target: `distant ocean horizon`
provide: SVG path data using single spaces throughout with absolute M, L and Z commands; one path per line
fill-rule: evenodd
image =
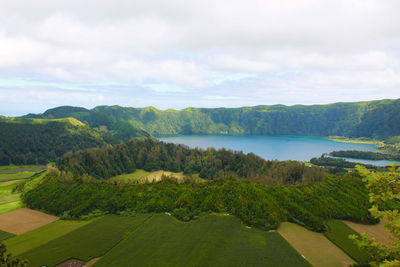
M 377 152 L 377 146 L 372 144 L 346 143 L 334 141 L 322 136 L 306 136 L 284 135 L 215 135 L 202 135 L 196 134 L 194 135 L 163 135 L 155 136 L 161 141 L 186 145 L 192 148 L 198 147 L 204 149 L 209 147 L 213 147 L 217 149 L 224 148 L 237 151 L 242 151 L 245 153 L 253 153 L 267 160 L 276 160 L 283 161 L 287 160 L 308 161 L 314 157 L 320 157 L 322 154 L 340 150 L 351 150 L 368 151 Z M 385 166 L 390 163 L 397 163 L 394 161 L 380 160 L 378 161 L 370 160 L 346 159 L 350 161 L 381 166 Z

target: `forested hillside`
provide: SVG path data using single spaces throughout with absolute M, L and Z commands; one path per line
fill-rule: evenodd
M 199 174 L 200 178 L 210 179 L 231 177 L 255 179 L 262 182 L 272 184 L 307 184 L 324 180 L 325 174 L 321 168 L 305 166 L 303 162 L 287 161 L 282 162 L 265 160 L 251 153 L 235 152 L 223 149 L 217 150 L 210 148 L 206 150 L 198 149 L 191 149 L 183 145 L 162 142 L 151 139 L 135 139 L 130 141 L 110 147 L 95 148 L 69 153 L 57 160 L 57 167 L 62 171 L 67 171 L 76 177 L 88 175 L 97 179 L 106 179 L 119 174 L 132 172 L 139 168 L 148 171 L 163 170 L 188 174 Z
M 13 164 L 17 165 L 36 164 L 44 164 L 54 160 L 69 151 L 74 151 L 91 147 L 96 147 L 115 143 L 115 140 L 108 134 L 95 129 L 92 129 L 83 123 L 73 118 L 57 119 L 53 120 L 18 118 L 12 118 L 0 117 L 0 165 L 6 165 Z
M 253 183 L 229 180 L 222 180 L 203 183 L 178 183 L 166 180 L 157 183 L 129 184 L 120 185 L 102 181 L 82 182 L 82 180 L 64 181 L 57 177 L 49 177 L 37 187 L 23 195 L 23 201 L 30 208 L 43 210 L 52 214 L 74 218 L 99 210 L 103 212 L 116 213 L 125 212 L 129 214 L 137 212 L 170 212 L 177 217 L 183 220 L 190 220 L 201 212 L 228 212 L 240 218 L 245 224 L 267 229 L 276 229 L 282 221 L 290 221 L 307 227 L 315 231 L 321 231 L 325 230 L 324 220 L 333 218 L 349 220 L 363 223 L 376 223 L 375 219 L 371 216 L 368 210 L 370 206 L 367 189 L 359 177 L 332 177 L 323 182 L 301 187 L 287 186 L 269 186 Z
M 216 108 L 212 109 L 200 108 L 189 108 L 181 110 L 167 110 L 163 111 L 152 107 L 144 108 L 129 108 L 117 106 L 99 106 L 91 110 L 75 107 L 58 107 L 37 115 L 30 114 L 26 117 L 47 118 L 73 117 L 83 121 L 87 121 L 91 127 L 106 127 L 110 130 L 122 136 L 128 136 L 132 132 L 146 131 L 153 135 L 162 134 L 191 134 L 195 133 L 214 134 L 225 133 L 238 134 L 289 135 L 308 135 L 387 138 L 393 136 L 400 135 L 400 99 L 395 100 L 386 100 L 350 103 L 338 103 L 326 105 L 318 105 L 306 106 L 302 105 L 288 106 L 281 105 L 232 108 Z

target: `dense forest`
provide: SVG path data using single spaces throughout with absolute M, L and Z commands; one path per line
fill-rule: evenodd
M 256 179 L 265 183 L 294 184 L 307 184 L 324 180 L 325 174 L 322 169 L 315 167 L 306 167 L 303 163 L 294 161 L 286 161 L 282 162 L 265 160 L 251 153 L 247 154 L 224 149 L 217 150 L 212 148 L 206 150 L 200 149 L 191 149 L 183 145 L 167 143 L 148 138 L 136 139 L 110 147 L 93 148 L 66 154 L 65 156 L 57 160 L 57 167 L 62 171 L 67 171 L 76 177 L 87 175 L 97 179 L 106 179 L 124 173 L 129 173 L 139 169 L 150 171 L 161 170 L 193 174 L 198 173 L 201 178 L 210 179 L 231 177 Z
M 315 231 L 325 231 L 324 219 L 343 219 L 363 223 L 376 223 L 375 219 L 371 216 L 368 210 L 370 206 L 367 189 L 360 178 L 348 176 L 340 177 L 330 176 L 326 181 L 306 186 L 297 187 L 293 186 L 271 186 L 236 180 L 226 179 L 201 183 L 178 183 L 170 180 L 166 180 L 156 183 L 134 184 L 120 184 L 96 180 L 87 182 L 77 179 L 70 181 L 63 180 L 56 176 L 52 175 L 34 189 L 25 193 L 22 197 L 25 204 L 30 208 L 36 209 L 67 218 L 75 218 L 97 211 L 113 213 L 154 212 L 170 212 L 178 218 L 184 220 L 189 220 L 195 217 L 201 212 L 228 212 L 238 217 L 246 224 L 266 229 L 276 229 L 282 221 L 291 221 Z
M 98 130 L 89 128 L 88 126 L 75 119 L 71 118 L 52 120 L 12 118 L 0 117 L 0 165 L 6 165 L 13 164 L 17 165 L 36 164 L 43 164 L 54 161 L 68 151 L 74 151 L 91 147 L 96 147 L 116 143 L 116 140 L 106 133 Z
M 387 154 L 375 152 L 366 151 L 362 151 L 350 150 L 346 151 L 340 150 L 342 151 L 334 151 L 328 154 L 333 157 L 339 157 L 352 158 L 359 159 L 378 160 L 393 160 L 397 161 L 400 160 L 400 155 Z
M 338 103 L 326 105 L 317 105 L 307 106 L 301 105 L 287 106 L 281 105 L 232 108 L 189 108 L 178 111 L 169 109 L 164 111 L 152 107 L 142 108 L 131 108 L 116 106 L 99 106 L 91 110 L 77 107 L 60 107 L 49 110 L 42 114 L 30 114 L 25 117 L 38 118 L 52 118 L 74 117 L 81 121 L 87 121 L 91 127 L 105 127 L 117 135 L 126 139 L 132 134 L 136 135 L 147 132 L 153 135 L 166 134 L 250 134 L 273 135 L 305 135 L 328 136 L 366 137 L 382 139 L 400 135 L 400 99 L 395 100 L 386 100 L 350 103 Z

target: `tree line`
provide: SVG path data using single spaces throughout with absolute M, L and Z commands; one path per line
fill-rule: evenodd
M 104 181 L 94 180 L 85 182 L 79 178 L 69 181 L 63 180 L 56 176 L 48 178 L 35 188 L 23 194 L 22 199 L 29 208 L 39 209 L 52 214 L 69 218 L 78 218 L 83 215 L 98 211 L 113 213 L 119 213 L 123 212 L 131 214 L 135 212 L 147 213 L 152 212 L 170 212 L 180 219 L 187 220 L 193 219 L 202 212 L 228 212 L 238 217 L 246 224 L 266 229 L 276 229 L 283 220 L 297 223 L 315 231 L 325 231 L 325 226 L 323 221 L 327 219 L 343 219 L 361 223 L 376 223 L 376 219 L 372 218 L 368 210 L 370 206 L 367 190 L 360 178 L 351 176 L 339 177 L 331 176 L 326 181 L 307 186 L 294 187 L 290 186 L 271 186 L 237 180 L 225 179 L 203 183 L 178 183 L 168 179 L 156 183 L 134 184 L 120 184 Z
M 166 143 L 148 138 L 140 138 L 112 146 L 97 148 L 92 148 L 66 154 L 61 158 L 57 160 L 57 166 L 61 171 L 68 172 L 76 177 L 87 175 L 97 179 L 107 179 L 120 174 L 133 172 L 137 169 L 143 169 L 147 171 L 163 170 L 188 174 L 199 174 L 200 178 L 211 179 L 228 177 L 249 178 L 267 183 L 292 184 L 306 184 L 324 180 L 325 174 L 321 168 L 315 167 L 307 167 L 303 163 L 294 161 L 286 161 L 282 162 L 265 160 L 253 153 L 245 154 L 241 152 L 222 149 L 217 150 L 213 148 L 205 149 L 191 149 L 185 145 Z

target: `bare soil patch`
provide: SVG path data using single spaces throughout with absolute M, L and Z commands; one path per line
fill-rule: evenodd
M 73 259 L 72 259 L 70 260 L 69 260 L 61 264 L 57 265 L 57 267 L 81 267 L 85 266 L 85 262 Z
M 59 219 L 58 217 L 50 215 L 37 211 L 26 208 L 20 208 L 20 209 L 3 214 L 0 215 L 0 229 L 17 235 L 30 231 L 55 221 Z
M 376 225 L 368 225 L 360 224 L 348 221 L 344 221 L 348 226 L 357 232 L 361 234 L 362 233 L 366 233 L 368 234 L 378 242 L 382 243 L 386 245 L 390 245 L 394 239 L 393 240 L 394 237 L 384 226 L 382 222 Z
M 85 264 L 84 267 L 89 267 L 96 263 L 99 259 L 100 261 L 100 257 L 96 258 L 94 258 Z

